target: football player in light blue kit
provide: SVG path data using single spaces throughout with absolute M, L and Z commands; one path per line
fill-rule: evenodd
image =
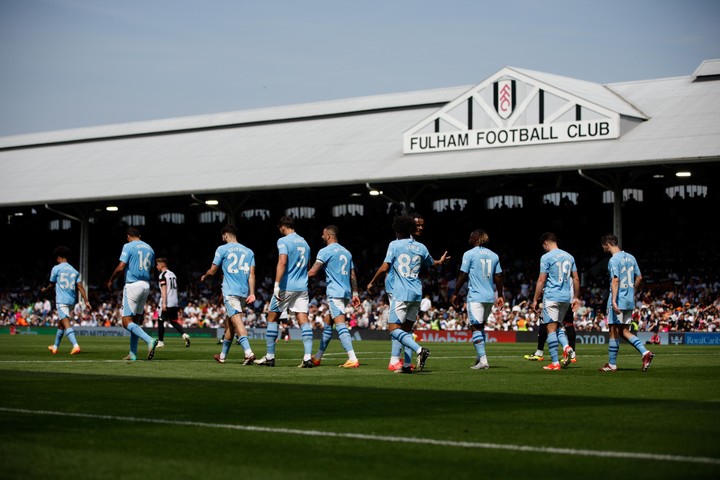
M 542 368 L 546 370 L 560 370 L 561 368 L 558 357 L 558 342 L 563 348 L 563 366 L 567 366 L 575 356 L 575 352 L 569 345 L 564 330 L 558 327 L 570 307 L 579 304 L 580 282 L 574 257 L 558 247 L 556 234 L 548 232 L 541 236 L 542 246 L 546 253 L 540 259 L 540 273 L 536 286 L 532 308 L 536 310 L 541 297 L 543 305 L 542 322 L 546 324 L 548 333 L 547 342 L 552 359 L 551 363 Z
M 140 239 L 139 229 L 130 226 L 127 230 L 127 242 L 123 247 L 118 265 L 107 283 L 107 289 L 112 290 L 114 282 L 121 274 L 125 273 L 125 284 L 123 290 L 123 309 L 122 324 L 130 333 L 130 353 L 122 360 L 135 361 L 137 357 L 137 350 L 139 338 L 145 341 L 148 347 L 147 360 L 152 360 L 159 341 L 149 336 L 135 320 L 142 323 L 144 316 L 144 309 L 150 289 L 151 270 L 155 263 L 155 253 L 151 246 Z
M 256 358 L 251 348 L 243 320 L 243 314 L 246 304 L 255 302 L 255 263 L 254 254 L 252 250 L 237 242 L 237 228 L 233 225 L 226 225 L 221 230 L 221 237 L 225 244 L 217 248 L 212 265 L 201 278 L 202 283 L 207 278 L 216 274 L 221 267 L 223 274 L 222 292 L 228 318 L 220 355 L 213 356 L 218 363 L 225 363 L 227 355 L 236 334 L 238 338 L 238 342 L 244 350 L 244 358 L 243 365 L 251 365 Z
M 61 341 L 64 335 L 68 337 L 73 346 L 70 353 L 72 355 L 80 354 L 81 350 L 73 330 L 70 324 L 70 313 L 77 302 L 77 294 L 79 290 L 88 311 L 91 307 L 84 287 L 80 280 L 79 272 L 68 263 L 70 251 L 66 246 L 59 246 L 54 251 L 57 263 L 51 270 L 50 282 L 48 286 L 41 288 L 41 294 L 54 287 L 56 292 L 56 307 L 59 319 L 54 345 L 49 346 L 48 349 L 52 354 L 56 354 Z
M 306 241 L 295 232 L 295 222 L 293 217 L 284 216 L 280 219 L 278 227 L 282 237 L 276 242 L 279 254 L 273 292 L 267 319 L 268 323 L 266 335 L 267 354 L 262 358 L 254 362 L 258 365 L 275 367 L 275 348 L 278 335 L 278 319 L 281 313 L 288 309 L 296 314 L 297 320 L 301 327 L 304 356 L 299 368 L 312 368 L 314 365 L 312 361 L 312 344 L 313 338 L 312 327 L 308 320 L 309 299 L 308 294 L 308 265 L 311 253 L 310 248 Z
M 635 307 L 635 291 L 639 286 L 642 280 L 640 268 L 634 256 L 621 250 L 618 243 L 618 238 L 612 234 L 606 234 L 601 239 L 601 244 L 604 251 L 612 255 L 608 265 L 608 269 L 610 280 L 610 291 L 607 308 L 607 317 L 610 328 L 610 336 L 608 348 L 609 354 L 609 362 L 599 370 L 612 373 L 617 370 L 616 361 L 620 345 L 620 337 L 624 338 L 636 348 L 642 357 L 642 371 L 645 372 L 649 368 L 654 357 L 653 353 L 647 350 L 637 336 L 631 333 L 628 327 L 632 319 L 632 313 Z
M 372 293 L 376 282 L 392 268 L 394 276 L 388 328 L 391 334 L 391 338 L 396 340 L 406 347 L 417 353 L 417 371 L 422 371 L 431 352 L 416 343 L 412 335 L 412 328 L 416 320 L 422 295 L 422 283 L 418 276 L 421 268 L 445 263 L 448 258 L 445 252 L 439 261 L 433 260 L 425 246 L 411 238 L 416 228 L 415 222 L 412 216 L 397 216 L 393 222 L 393 228 L 398 239 L 390 243 L 383 263 L 378 269 L 367 287 L 368 292 Z M 413 373 L 412 366 L 406 356 L 402 369 L 395 372 L 403 373 Z
M 391 337 L 391 355 L 387 370 L 394 371 L 402 369 L 403 362 L 400 359 L 400 354 L 403 349 L 402 344 L 395 339 Z M 394 281 L 394 270 L 389 269 L 385 278 L 385 289 L 388 299 L 388 305 L 392 305 L 392 292 Z
M 351 303 L 354 308 L 358 308 L 360 304 L 357 286 L 357 280 L 351 253 L 338 242 L 339 228 L 334 225 L 328 225 L 323 230 L 322 238 L 326 245 L 318 253 L 316 261 L 308 273 L 309 278 L 317 275 L 321 269 L 325 268 L 327 285 L 326 293 L 329 311 L 324 317 L 324 327 L 319 350 L 313 358 L 314 365 L 319 367 L 323 355 L 328 346 L 332 336 L 334 322 L 341 343 L 348 355 L 348 360 L 339 367 L 346 368 L 359 368 L 359 362 L 353 348 L 352 338 L 346 324 L 345 308 Z
M 455 292 L 459 292 L 465 283 L 469 279 L 467 299 L 467 310 L 472 332 L 472 339 L 477 355 L 475 364 L 472 369 L 480 370 L 489 368 L 485 350 L 485 339 L 484 327 L 494 305 L 500 308 L 504 305 L 502 271 L 498 254 L 485 247 L 489 240 L 488 234 L 483 230 L 475 230 L 470 234 L 469 243 L 472 248 L 464 253 L 459 274 L 456 281 Z M 457 295 L 453 294 L 450 302 L 457 308 L 461 307 L 457 302 Z M 497 287 L 497 298 L 495 293 Z
M 403 347 L 401 343 L 394 339 L 391 339 L 391 355 L 387 370 L 394 371 L 401 370 L 404 363 L 399 357 L 401 352 L 403 352 L 407 361 L 411 361 L 413 351 L 408 347 Z M 413 233 L 413 238 L 418 239 L 423 235 L 425 221 L 419 213 L 415 212 L 411 215 L 415 223 L 415 230 Z M 392 298 L 392 291 L 394 279 L 394 270 L 389 269 L 385 278 L 385 288 L 388 298 L 388 304 L 391 304 Z M 412 338 L 415 338 L 414 333 Z

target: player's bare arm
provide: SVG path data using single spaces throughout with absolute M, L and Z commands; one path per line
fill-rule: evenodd
M 255 266 L 251 266 L 250 269 L 248 278 L 249 294 L 246 299 L 246 303 L 252 303 L 256 301 L 255 288 L 256 281 L 255 276 Z
M 127 265 L 126 263 L 121 261 L 113 272 L 108 282 L 107 283 L 107 288 L 112 291 L 112 286 L 114 282 L 124 271 Z
M 316 261 L 308 272 L 308 277 L 313 277 L 318 274 L 320 270 L 323 266 L 323 262 L 316 260 Z
M 454 293 L 451 297 L 451 303 L 455 308 L 459 308 L 460 306 L 458 302 L 458 297 L 457 292 L 459 292 L 466 283 L 468 277 L 467 273 L 461 271 L 458 275 L 455 288 Z
M 439 260 L 435 260 L 433 263 L 435 267 L 436 266 L 442 265 L 448 262 L 452 257 L 451 257 L 447 255 L 447 251 L 445 251 Z
M 541 272 L 536 283 L 536 287 L 531 308 L 536 311 L 539 301 L 540 302 L 547 278 L 547 274 Z
M 211 265 L 211 266 L 201 278 L 200 281 L 203 282 L 209 277 L 215 275 L 219 269 L 218 265 L 214 264 Z
M 505 305 L 504 296 L 504 287 L 503 278 L 502 274 L 495 274 L 494 277 L 494 282 L 496 287 L 497 293 L 497 298 L 495 302 L 496 307 L 501 308 Z
M 287 254 L 280 254 L 278 260 L 276 268 L 276 275 L 273 292 L 273 296 L 280 300 L 279 294 L 280 290 L 279 284 L 286 270 L 288 258 Z
M 367 290 L 369 293 L 373 293 L 374 285 L 377 281 L 384 277 L 390 268 L 390 264 L 386 262 L 382 262 L 384 263 L 379 267 L 374 276 L 367 286 Z
M 351 283 L 352 297 L 351 302 L 353 307 L 355 308 L 359 307 L 361 303 L 358 292 L 357 279 L 354 267 L 351 271 L 350 278 Z
M 82 283 L 77 283 L 77 289 L 79 293 L 80 293 L 83 300 L 87 309 L 91 311 L 91 305 L 88 298 L 87 293 Z

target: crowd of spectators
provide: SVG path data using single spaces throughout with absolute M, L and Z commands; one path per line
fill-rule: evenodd
M 637 297 L 634 318 L 638 331 L 665 332 L 670 331 L 693 332 L 714 332 L 720 325 L 720 280 L 678 276 L 669 274 L 666 280 L 642 286 Z M 538 326 L 538 313 L 529 308 L 535 288 L 535 278 L 528 274 L 518 273 L 505 278 L 505 307 L 498 309 L 494 308 L 486 324 L 486 330 L 515 331 L 535 331 Z M 424 291 L 427 297 L 415 328 L 438 330 L 468 330 L 467 313 L 464 308 L 455 309 L 448 301 L 454 290 L 454 277 L 446 272 L 438 271 L 424 277 Z M 45 299 L 40 293 L 39 286 L 0 290 L 0 325 L 31 326 L 56 326 L 58 318 L 52 295 Z M 222 325 L 225 315 L 225 309 L 217 285 L 206 285 L 189 282 L 180 292 L 182 316 L 186 328 L 215 328 Z M 75 305 L 72 323 L 77 326 L 121 326 L 121 291 L 110 292 L 90 286 L 90 293 L 93 310 L 88 312 L 82 304 Z M 584 283 L 581 293 L 582 306 L 575 311 L 575 326 L 578 331 L 608 331 L 605 315 L 608 289 L 606 282 L 590 280 Z M 360 308 L 348 307 L 347 315 L 350 328 L 387 329 L 389 310 L 385 292 L 381 291 L 375 295 L 363 294 Z M 259 279 L 256 301 L 246 309 L 245 322 L 248 327 L 265 327 L 267 310 L 272 292 L 272 278 Z M 324 281 L 312 279 L 310 290 L 311 303 L 309 317 L 316 328 L 322 328 L 322 314 L 328 309 L 324 302 Z M 159 317 L 159 291 L 154 288 L 147 304 L 143 327 L 156 328 Z M 291 326 L 297 326 L 291 314 L 285 321 Z

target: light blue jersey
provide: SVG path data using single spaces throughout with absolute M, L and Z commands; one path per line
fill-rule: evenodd
M 280 238 L 277 242 L 278 253 L 287 255 L 288 259 L 285 271 L 279 283 L 280 291 L 294 291 L 296 292 L 307 291 L 308 287 L 308 264 L 311 252 L 310 248 L 306 241 L 300 236 L 294 232 Z
M 460 270 L 468 275 L 468 293 L 467 302 L 491 303 L 495 301 L 494 280 L 494 276 L 503 272 L 499 262 L 499 256 L 492 251 L 482 246 L 477 246 L 465 252 L 462 259 Z
M 77 283 L 80 279 L 79 272 L 69 264 L 66 261 L 53 267 L 51 271 L 50 281 L 55 284 L 56 298 L 56 304 L 61 305 L 75 305 L 77 302 Z
M 150 282 L 151 278 L 151 269 L 155 263 L 155 253 L 151 246 L 145 242 L 140 240 L 135 240 L 124 244 L 121 255 L 119 260 L 127 264 L 125 271 L 125 283 L 133 283 L 139 281 L 145 281 Z
M 572 273 L 577 271 L 575 261 L 573 256 L 561 249 L 555 248 L 541 257 L 540 264 L 540 273 L 547 273 L 547 280 L 544 289 L 544 301 L 570 302 L 572 298 Z
M 397 240 L 390 242 L 384 262 L 390 264 L 394 277 L 392 281 L 392 295 L 394 300 L 401 301 L 422 301 L 422 283 L 418 276 L 421 268 L 431 266 L 434 262 L 427 249 L 423 244 L 410 238 Z
M 350 278 L 351 272 L 354 267 L 351 253 L 345 248 L 336 242 L 321 249 L 318 253 L 317 260 L 323 263 L 325 268 L 327 285 L 326 292 L 328 298 L 350 298 L 352 295 L 351 283 Z
M 250 268 L 255 266 L 254 254 L 253 251 L 243 245 L 236 242 L 230 242 L 217 248 L 214 258 L 213 264 L 221 266 L 223 273 L 222 291 L 224 296 L 233 296 L 248 297 L 250 293 L 249 286 Z
M 634 256 L 623 251 L 614 254 L 609 261 L 608 266 L 611 287 L 608 299 L 608 307 L 612 309 L 612 281 L 615 276 L 619 279 L 617 305 L 620 310 L 632 310 L 635 306 L 635 281 L 641 274 L 639 266 Z
M 385 290 L 388 296 L 389 297 L 393 296 L 392 295 L 394 280 L 394 273 L 392 267 L 387 273 L 385 279 Z

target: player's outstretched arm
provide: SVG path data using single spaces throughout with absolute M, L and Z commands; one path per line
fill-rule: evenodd
M 448 262 L 452 257 L 451 257 L 447 255 L 447 251 L 445 251 L 439 260 L 435 260 L 433 263 L 435 267 L 436 266 L 442 265 Z

